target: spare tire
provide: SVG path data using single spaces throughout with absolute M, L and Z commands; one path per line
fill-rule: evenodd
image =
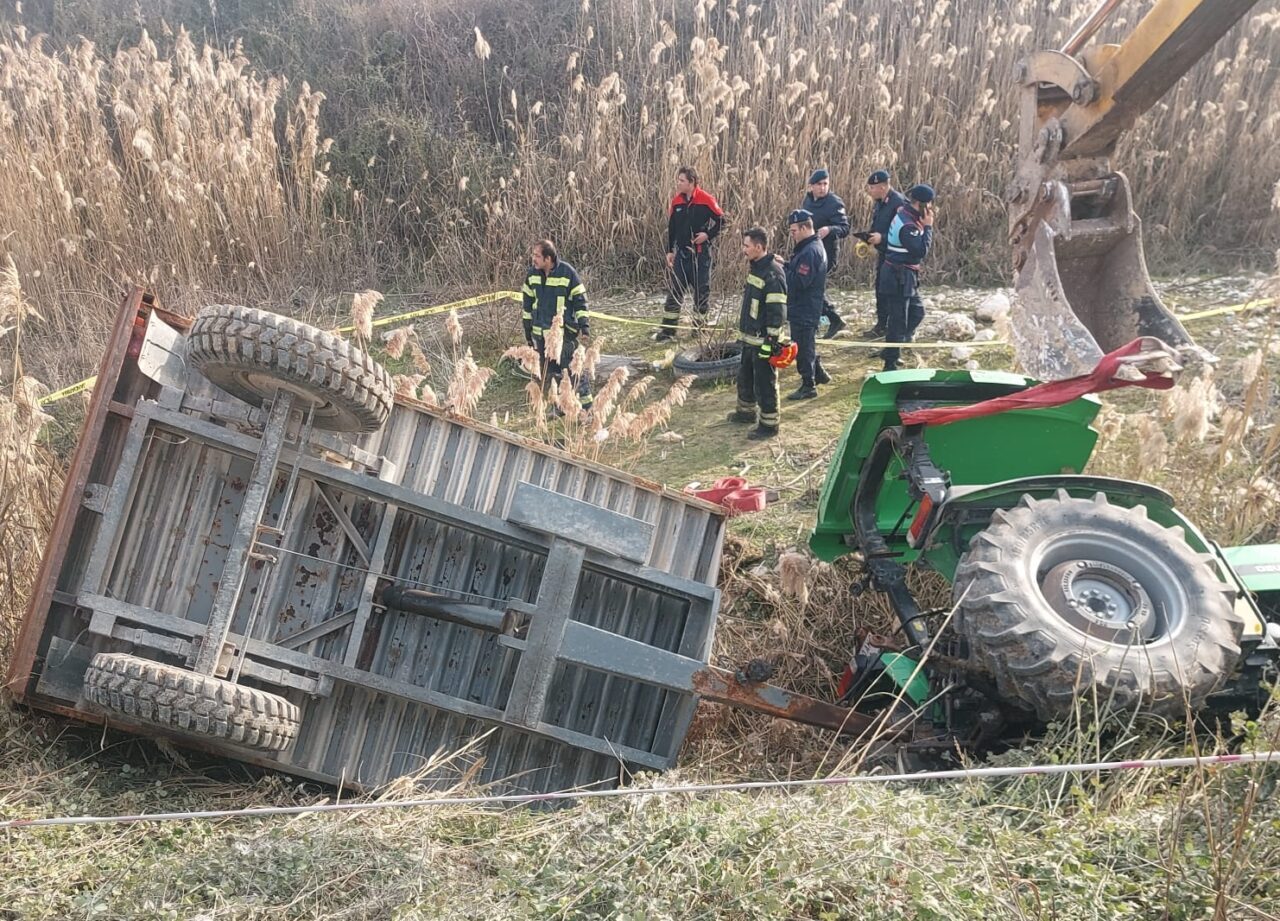
M 732 379 L 736 378 L 741 362 L 742 342 L 736 341 L 729 343 L 706 347 L 701 346 L 681 351 L 675 357 L 672 364 L 673 372 L 678 376 L 690 375 L 701 381 L 711 381 Z
M 975 535 L 959 565 L 953 589 L 958 631 L 968 640 L 970 658 L 993 675 L 1000 695 L 1048 720 L 1067 716 L 1081 697 L 1118 708 L 1138 707 L 1175 718 L 1195 709 L 1228 678 L 1241 653 L 1242 618 L 1235 611 L 1235 588 L 1220 577 L 1211 556 L 1193 551 L 1180 528 L 1166 528 L 1149 520 L 1143 507 L 1125 508 L 1110 504 L 1101 492 L 1091 499 L 1073 498 L 1061 489 L 1052 499 L 1036 500 L 1027 495 L 1011 510 L 994 512 L 991 526 Z
M 380 429 L 388 417 L 393 403 L 394 390 L 390 374 L 364 351 L 336 335 L 274 313 L 241 306 L 219 305 L 206 308 L 197 315 L 186 340 L 188 363 L 223 390 L 258 407 L 283 388 L 299 398 L 303 407 L 314 407 L 313 424 L 317 428 L 345 432 L 371 432 Z
M 281 696 L 132 655 L 117 653 L 99 653 L 93 657 L 84 679 L 84 695 L 90 703 L 102 709 L 163 728 L 213 738 L 261 751 L 276 752 L 286 749 L 296 737 L 300 723 L 299 708 Z

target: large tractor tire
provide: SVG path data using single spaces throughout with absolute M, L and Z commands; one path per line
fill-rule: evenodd
M 1175 718 L 1199 707 L 1229 676 L 1239 657 L 1243 621 L 1235 611 L 1235 588 L 1222 580 L 1210 556 L 1193 551 L 1180 528 L 1165 528 L 1149 520 L 1145 508 L 1112 506 L 1100 492 L 1093 499 L 1073 498 L 1060 490 L 1055 497 L 1038 501 L 1027 496 L 1013 509 L 995 512 L 991 525 L 975 536 L 960 563 L 953 589 L 958 630 L 968 641 L 971 658 L 994 676 L 998 692 L 1008 701 L 1034 710 L 1041 719 L 1052 720 L 1070 714 L 1077 700 L 1092 700 L 1113 708 L 1137 708 Z
M 241 306 L 219 305 L 203 309 L 194 321 L 187 338 L 187 361 L 218 387 L 253 405 L 260 406 L 282 388 L 298 396 L 301 408 L 314 407 L 313 426 L 338 432 L 374 432 L 386 422 L 393 403 L 394 390 L 389 372 L 366 353 L 340 337 L 281 315 Z
M 84 693 L 87 700 L 98 707 L 144 723 L 232 743 L 259 751 L 278 752 L 287 748 L 296 737 L 301 718 L 298 707 L 281 696 L 131 655 L 116 653 L 99 653 L 93 657 L 85 676 Z

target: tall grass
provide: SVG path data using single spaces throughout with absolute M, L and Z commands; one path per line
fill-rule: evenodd
M 120 281 L 147 281 L 172 305 L 195 306 L 215 299 L 264 300 L 287 312 L 303 312 L 341 290 L 491 286 L 517 271 L 529 238 L 551 235 L 597 291 L 605 280 L 661 285 L 664 204 L 677 165 L 694 164 L 738 225 L 773 225 L 800 200 L 810 168 L 826 166 L 859 224 L 868 210 L 860 188 L 869 169 L 888 165 L 901 186 L 928 179 L 942 192 L 933 274 L 1001 281 L 1008 273 L 1003 195 L 1016 154 L 1014 62 L 1031 50 L 1057 46 L 1093 0 L 914 4 L 809 0 L 773 5 L 734 0 L 554 0 L 531 7 L 487 0 L 474 3 L 229 5 L 180 0 L 139 0 L 127 24 L 100 0 L 73 0 L 22 14 L 56 33 L 66 48 L 11 26 L 0 41 L 0 250 L 14 256 L 31 299 L 47 315 L 52 342 L 99 337 Z M 1134 179 L 1155 261 L 1245 259 L 1275 250 L 1280 236 L 1267 208 L 1279 173 L 1280 15 L 1273 0 L 1248 17 L 1138 125 L 1115 159 Z M 1149 4 L 1139 2 L 1112 21 L 1104 38 L 1123 36 Z M 279 74 L 253 71 L 241 37 Z M 178 23 L 189 22 L 209 47 L 194 40 Z

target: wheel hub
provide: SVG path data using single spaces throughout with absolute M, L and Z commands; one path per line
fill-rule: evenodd
M 1049 603 L 1060 616 L 1088 634 L 1117 642 L 1145 642 L 1153 638 L 1156 626 L 1152 602 L 1140 583 L 1119 566 L 1096 560 L 1074 560 L 1058 564 L 1047 572 L 1041 583 L 1041 589 Z

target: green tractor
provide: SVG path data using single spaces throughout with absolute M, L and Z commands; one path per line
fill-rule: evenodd
M 1004 734 L 1068 717 L 1082 699 L 1109 708 L 1138 709 L 1169 718 L 1260 711 L 1280 663 L 1280 545 L 1221 549 L 1178 511 L 1170 494 L 1149 484 L 1083 474 L 1098 437 L 1090 426 L 1102 404 L 1093 396 L 967 418 L 947 424 L 904 424 L 902 416 L 937 407 L 960 407 L 1027 392 L 1034 380 L 1002 372 L 914 370 L 876 374 L 864 383 L 859 411 L 849 423 L 826 478 L 810 548 L 823 561 L 857 553 L 864 577 L 855 587 L 885 593 L 900 622 L 901 641 L 873 635 L 864 641 L 841 679 L 841 700 L 859 710 L 901 711 L 922 744 L 982 748 Z M 932 611 L 921 605 L 907 578 L 910 566 L 939 572 L 951 585 L 950 604 Z

